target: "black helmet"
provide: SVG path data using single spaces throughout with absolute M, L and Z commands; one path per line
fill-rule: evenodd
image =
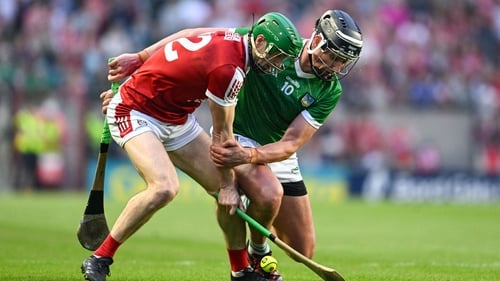
M 361 31 L 357 24 L 351 16 L 345 12 L 340 10 L 328 10 L 317 20 L 315 29 L 322 34 L 327 43 L 328 48 L 336 51 L 338 55 L 347 60 L 353 60 L 359 58 L 363 44 Z
M 309 54 L 309 58 L 312 69 L 317 77 L 326 81 L 330 81 L 338 77 L 340 79 L 346 76 L 354 66 L 358 60 L 360 55 L 363 43 L 362 38 L 362 34 L 359 27 L 348 13 L 338 10 L 328 10 L 317 20 L 313 33 L 306 50 Z M 312 49 L 313 38 L 319 35 L 322 40 Z M 332 61 L 335 62 L 342 61 L 342 67 L 332 66 Z M 313 60 L 322 62 L 322 67 L 314 65 Z M 318 49 L 322 50 L 320 54 L 316 53 Z M 330 59 L 324 60 L 325 56 Z

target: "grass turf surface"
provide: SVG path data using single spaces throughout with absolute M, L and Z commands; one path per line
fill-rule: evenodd
M 321 198 L 312 198 L 316 226 L 317 246 L 314 260 L 326 266 L 337 269 L 348 281 L 421 281 L 489 281 L 500 280 L 500 205 L 408 204 L 403 205 L 387 203 L 369 204 L 353 201 L 331 203 Z M 212 199 L 205 195 L 194 196 L 181 193 L 178 198 L 155 215 L 152 220 L 122 246 L 117 253 L 108 280 L 139 280 L 212 281 L 229 280 L 229 265 L 221 233 L 215 221 Z M 83 280 L 79 267 L 83 259 L 92 253 L 80 247 L 75 232 L 87 199 L 87 194 L 0 194 L 0 247 L 2 251 L 0 258 L 0 280 Z M 322 280 L 306 267 L 291 260 L 278 247 L 271 244 L 279 264 L 279 268 L 286 281 Z M 105 205 L 108 222 L 112 223 L 125 203 L 107 200 Z

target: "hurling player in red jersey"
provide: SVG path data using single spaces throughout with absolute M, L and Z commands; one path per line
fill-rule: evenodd
M 273 76 L 257 74 L 250 70 L 238 98 L 233 129 L 240 144 L 227 142 L 224 146 L 211 146 L 211 156 L 215 163 L 230 167 L 234 166 L 240 190 L 250 200 L 246 212 L 261 223 L 266 215 L 274 219 L 272 226 L 274 232 L 286 243 L 307 257 L 312 258 L 315 246 L 315 235 L 313 219 L 308 193 L 298 165 L 297 151 L 312 137 L 335 107 L 342 93 L 340 79 L 348 74 L 359 58 L 363 43 L 361 29 L 350 15 L 340 10 L 327 10 L 317 20 L 310 39 L 305 39 L 298 59 L 287 63 L 284 71 Z M 269 272 L 263 271 L 260 265 L 261 258 L 273 254 L 266 240 L 251 232 L 248 244 L 248 254 L 251 266 L 269 280 L 282 281 L 281 274 L 276 270 Z M 109 65 L 108 80 L 118 81 L 134 72 L 142 63 L 139 53 L 128 53 L 117 56 Z M 145 49 L 150 52 L 160 48 L 173 38 L 226 30 L 222 28 L 196 28 L 179 32 L 164 38 Z M 101 94 L 104 112 L 113 95 L 110 90 Z M 244 35 L 248 32 L 248 28 L 237 28 L 236 32 Z M 315 102 L 304 104 L 303 93 Z M 280 182 L 271 181 L 268 173 L 273 173 Z
M 240 35 L 231 30 L 201 34 L 197 36 L 178 38 L 167 43 L 164 47 L 153 53 L 141 52 L 140 57 L 144 63 L 121 85 L 118 93 L 111 101 L 107 109 L 107 118 L 113 140 L 122 147 L 146 184 L 146 188 L 131 198 L 115 222 L 108 236 L 92 255 L 84 260 L 81 269 L 85 279 L 92 281 L 104 281 L 109 274 L 109 267 L 118 248 L 159 210 L 173 200 L 180 188 L 176 168 L 180 169 L 196 181 L 210 194 L 218 193 L 219 212 L 217 221 L 225 234 L 231 265 L 231 280 L 267 280 L 253 271 L 248 262 L 245 247 L 245 237 L 232 241 L 227 232 L 231 230 L 231 221 L 237 206 L 243 207 L 236 185 L 233 169 L 216 167 L 209 157 L 210 146 L 219 146 L 225 141 L 234 139 L 232 126 L 238 93 L 249 69 L 270 73 L 282 69 L 284 58 L 297 55 L 301 45 L 300 36 L 292 23 L 280 13 L 267 13 L 255 23 L 248 34 Z M 208 102 L 212 118 L 212 138 L 203 130 L 192 114 L 204 100 Z

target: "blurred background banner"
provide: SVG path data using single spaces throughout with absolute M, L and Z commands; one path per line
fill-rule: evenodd
M 431 174 L 424 174 L 396 171 L 382 170 L 376 171 L 348 170 L 340 166 L 328 166 L 321 168 L 310 169 L 305 168 L 304 177 L 307 183 L 310 198 L 316 202 L 324 201 L 333 203 L 343 201 L 349 198 L 356 198 L 371 202 L 385 200 L 402 203 L 409 202 L 441 203 L 445 202 L 458 203 L 489 203 L 500 202 L 500 177 L 467 172 L 448 172 L 442 171 Z M 107 164 L 105 183 L 105 195 L 107 199 L 122 202 L 126 202 L 131 196 L 144 188 L 144 182 L 135 172 L 134 168 L 127 159 L 119 158 L 109 158 Z M 195 182 L 179 170 L 182 197 L 188 200 L 206 197 L 205 191 Z M 95 161 L 89 161 L 88 166 L 85 186 L 91 187 L 96 166 Z
M 164 37 L 183 28 L 203 26 L 226 27 L 250 26 L 253 19 L 269 11 L 281 11 L 295 23 L 303 37 L 309 38 L 317 18 L 327 9 L 346 10 L 358 23 L 365 37 L 360 60 L 353 70 L 342 82 L 344 93 L 337 107 L 313 139 L 299 153 L 306 180 L 311 183 L 311 195 L 326 190 L 332 200 L 340 200 L 349 196 L 360 196 L 368 200 L 391 199 L 403 201 L 499 201 L 500 143 L 500 2 L 495 0 L 468 1 L 464 0 L 377 0 L 303 1 L 299 0 L 253 1 L 220 0 L 152 1 L 130 0 L 111 1 L 91 0 L 82 1 L 70 0 L 2 0 L 0 8 L 0 191 L 43 190 L 60 190 L 83 191 L 89 187 L 88 174 L 93 172 L 92 165 L 96 160 L 103 117 L 101 112 L 99 94 L 108 88 L 106 58 L 126 52 L 135 52 Z M 208 130 L 210 120 L 206 106 L 195 112 L 201 124 Z M 124 159 L 123 152 L 113 144 L 109 155 L 118 163 Z M 110 173 L 109 180 L 140 187 L 141 179 L 119 180 Z M 123 185 L 120 192 L 129 192 Z M 122 166 L 111 163 L 117 170 Z

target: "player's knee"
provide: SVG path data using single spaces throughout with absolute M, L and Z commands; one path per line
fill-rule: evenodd
M 264 186 L 263 190 L 263 194 L 257 199 L 259 200 L 255 200 L 255 203 L 258 204 L 260 209 L 269 210 L 275 209 L 276 211 L 280 207 L 283 194 L 283 190 L 281 188 L 279 189 L 266 189 Z
M 151 207 L 154 209 L 158 209 L 163 207 L 173 200 L 178 193 L 179 188 L 179 184 L 175 182 L 171 182 L 169 183 L 164 183 L 160 185 L 158 185 L 153 188 L 151 188 L 152 192 L 151 193 Z
M 160 204 L 165 205 L 169 202 L 173 200 L 177 194 L 178 193 L 178 189 L 168 188 L 170 189 L 165 189 L 157 190 L 156 192 L 156 196 L 158 199 Z

